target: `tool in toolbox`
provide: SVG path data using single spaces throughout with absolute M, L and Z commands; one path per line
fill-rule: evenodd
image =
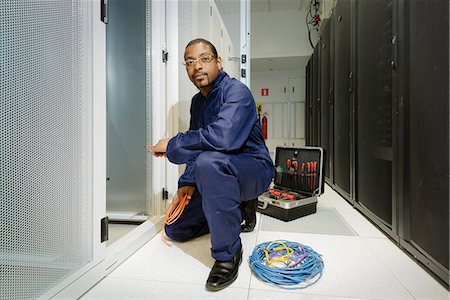
M 287 160 L 286 164 L 287 168 L 287 173 L 292 176 L 290 179 L 295 185 L 297 181 L 298 169 L 298 160 L 296 156 L 298 155 L 298 152 L 296 150 L 293 157 L 288 159 Z
M 288 148 L 290 147 L 277 147 L 275 150 L 275 160 L 276 174 L 273 187 L 259 197 L 257 210 L 262 213 L 268 215 L 287 221 L 316 212 L 317 200 L 318 196 L 323 193 L 324 185 L 324 152 L 322 148 L 318 147 Z

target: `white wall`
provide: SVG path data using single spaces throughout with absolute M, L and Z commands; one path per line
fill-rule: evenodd
M 251 58 L 278 57 L 301 56 L 307 56 L 311 55 L 313 50 L 309 44 L 308 37 L 308 31 L 306 25 L 306 12 L 297 10 L 285 10 L 281 11 L 273 11 L 269 13 L 265 12 L 254 12 L 251 16 L 251 25 L 252 31 L 251 35 L 252 41 Z
M 220 13 L 224 23 L 230 36 L 232 44 L 239 48 L 240 40 L 240 34 L 241 30 L 240 25 L 240 0 L 214 0 Z
M 268 125 L 268 138 L 265 143 L 271 152 L 278 146 L 291 146 L 300 147 L 305 145 L 305 74 L 300 70 L 295 71 L 291 70 L 289 71 L 253 72 L 251 79 L 251 90 L 257 104 L 262 104 L 262 113 L 267 113 Z M 268 88 L 269 92 L 269 96 L 261 96 L 261 88 Z

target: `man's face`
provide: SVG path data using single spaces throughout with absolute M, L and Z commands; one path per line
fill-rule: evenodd
M 190 79 L 200 90 L 202 94 L 206 95 L 212 86 L 212 84 L 216 78 L 222 68 L 221 59 L 220 57 L 214 57 L 213 53 L 209 46 L 200 42 L 195 44 L 191 45 L 186 49 L 184 58 L 187 63 L 186 68 L 188 75 Z

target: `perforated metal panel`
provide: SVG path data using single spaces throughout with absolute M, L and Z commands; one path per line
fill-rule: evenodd
M 322 234 L 336 235 L 356 236 L 356 234 L 348 223 L 346 222 L 335 208 L 325 207 L 320 207 L 315 214 L 309 215 L 287 222 L 265 215 L 261 215 L 260 224 L 260 230 L 263 231 L 286 232 L 303 233 Z
M 410 70 L 409 75 L 409 165 L 408 179 L 409 183 L 410 228 L 411 240 L 421 249 L 433 258 L 445 270 L 447 275 L 445 279 L 448 284 L 449 256 L 449 126 L 449 34 L 448 28 L 449 22 L 449 2 L 445 0 L 427 1 L 414 0 L 408 2 L 409 34 L 408 46 L 410 50 L 409 61 Z
M 306 72 L 305 97 L 305 142 L 307 146 L 312 145 L 311 134 L 311 109 L 312 87 L 312 56 L 311 56 L 307 64 L 305 72 Z
M 91 198 L 90 193 L 91 167 L 91 90 L 90 31 L 91 9 L 88 1 L 78 0 L 40 1 L 0 0 L 0 134 L 1 138 L 0 163 L 0 299 L 32 299 L 41 295 L 91 260 Z
M 392 0 L 357 2 L 357 42 L 358 54 L 357 63 L 358 67 L 357 102 L 357 195 L 358 201 L 385 222 L 387 226 L 392 226 L 392 164 L 393 158 L 392 143 L 392 72 L 390 63 L 392 54 L 392 10 L 393 5 Z
M 312 122 L 310 130 L 311 130 L 311 138 L 312 146 L 319 146 L 320 134 L 320 60 L 319 45 L 316 45 L 312 57 L 312 97 L 310 105 L 312 106 L 312 112 L 311 122 Z
M 349 194 L 350 194 L 350 131 L 351 118 L 350 111 L 351 95 L 349 91 L 350 85 L 349 77 L 350 71 L 351 39 L 350 41 L 351 23 L 351 0 L 339 0 L 336 5 L 334 15 L 334 105 L 334 143 L 333 147 L 334 151 L 334 184 Z
M 321 113 L 320 120 L 320 145 L 325 151 L 326 162 L 325 171 L 325 176 L 329 179 L 329 157 L 330 149 L 329 144 L 330 136 L 330 112 L 329 112 L 331 100 L 330 97 L 330 27 L 331 23 L 327 23 L 324 28 L 322 32 L 319 45 L 320 49 L 320 66 L 321 70 L 320 75 L 320 106 L 321 104 L 320 113 Z

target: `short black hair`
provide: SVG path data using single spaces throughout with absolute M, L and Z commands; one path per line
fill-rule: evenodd
M 190 46 L 194 44 L 201 43 L 203 43 L 209 46 L 212 51 L 214 56 L 215 56 L 217 59 L 218 55 L 217 51 L 215 47 L 212 43 L 207 40 L 201 38 L 197 38 L 189 42 L 186 47 L 185 50 Z

